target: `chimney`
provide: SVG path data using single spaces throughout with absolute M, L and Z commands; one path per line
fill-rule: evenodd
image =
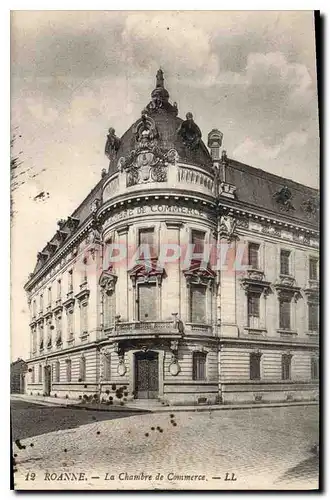
M 219 161 L 220 159 L 220 148 L 222 144 L 223 135 L 222 131 L 221 133 L 218 129 L 212 129 L 210 133 L 209 131 L 208 138 L 208 146 L 210 149 L 210 153 L 213 161 Z

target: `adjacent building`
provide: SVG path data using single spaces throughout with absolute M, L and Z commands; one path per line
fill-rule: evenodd
M 30 393 L 75 398 L 98 394 L 107 401 L 115 389 L 122 388 L 121 400 L 157 399 L 166 404 L 226 404 L 231 402 L 312 400 L 318 398 L 319 282 L 319 203 L 317 190 L 244 164 L 229 157 L 222 148 L 222 133 L 214 128 L 209 132 L 206 146 L 191 112 L 187 112 L 185 119 L 179 119 L 177 103 L 171 104 L 162 73 L 159 69 L 149 103 L 139 117 L 120 139 L 113 128 L 109 129 L 105 150 L 109 163 L 108 169 L 102 170 L 101 179 L 77 209 L 65 220 L 59 220 L 57 233 L 38 254 L 36 266 L 25 287 L 31 311 L 29 372 L 26 390 Z M 192 247 L 193 255 L 189 262 L 183 258 Z M 210 261 L 204 260 L 207 248 L 211 248 Z

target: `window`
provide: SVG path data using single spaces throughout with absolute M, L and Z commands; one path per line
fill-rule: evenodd
M 282 380 L 291 380 L 291 355 L 285 354 L 283 354 L 281 359 L 282 375 Z
M 60 382 L 60 363 L 58 360 L 55 364 L 55 382 Z
M 80 359 L 79 372 L 79 378 L 81 381 L 85 381 L 86 377 L 86 360 L 84 356 L 83 355 Z
M 34 299 L 32 305 L 32 316 L 35 317 L 36 315 L 37 304 L 36 303 L 36 299 Z
M 80 306 L 80 320 L 81 330 L 81 334 L 86 334 L 88 331 L 88 304 L 87 302 L 85 303 L 81 303 Z
M 68 275 L 68 293 L 72 292 L 73 290 L 73 270 L 71 270 L 73 269 L 69 270 Z
M 189 319 L 191 323 L 206 323 L 206 287 L 202 285 L 191 284 L 190 289 L 190 310 Z
M 68 339 L 72 339 L 74 336 L 74 310 L 72 309 L 68 309 L 67 312 L 67 325 Z
M 312 357 L 311 360 L 311 379 L 314 380 L 318 380 L 319 378 L 319 361 L 317 357 Z
M 36 329 L 35 327 L 31 329 L 32 341 L 32 352 L 35 353 L 37 349 L 37 338 Z
M 41 314 L 43 311 L 43 294 L 41 294 L 39 300 L 39 308 Z
M 193 380 L 205 380 L 206 378 L 206 353 L 200 352 L 194 352 L 193 355 Z
M 260 306 L 260 295 L 259 295 L 255 293 L 249 293 L 248 298 L 248 326 L 251 328 L 259 328 Z
M 312 256 L 309 260 L 309 279 L 317 281 L 318 279 L 318 261 L 316 258 L 312 258 Z
M 103 380 L 108 381 L 111 379 L 111 358 L 109 353 L 107 354 L 103 354 Z
M 250 379 L 253 380 L 260 380 L 260 368 L 261 354 L 259 353 L 251 353 L 250 356 Z
M 57 282 L 57 298 L 60 299 L 61 297 L 61 280 L 60 278 Z
M 103 312 L 104 316 L 103 320 L 104 324 L 104 327 L 107 328 L 113 325 L 115 317 L 115 295 L 114 291 L 105 291 L 103 297 Z
M 193 246 L 193 250 L 192 248 L 194 254 L 203 254 L 204 250 L 205 236 L 205 232 L 196 230 L 192 230 L 191 235 L 191 242 Z
M 42 369 L 43 369 L 41 364 L 39 364 L 38 375 L 38 382 L 41 383 L 42 383 Z
M 32 370 L 31 373 L 31 383 L 33 383 L 34 385 L 35 381 L 35 368 L 34 366 L 30 369 Z
M 56 335 L 56 345 L 60 345 L 62 342 L 62 316 L 61 314 L 57 314 L 55 317 Z
M 145 228 L 147 229 L 143 229 L 139 230 L 139 247 L 143 246 L 148 248 L 145 253 L 142 248 L 140 252 L 140 258 L 156 257 L 155 237 L 154 228 Z
M 285 275 L 289 275 L 290 273 L 290 251 L 286 250 L 281 250 L 280 255 L 280 274 Z
M 281 298 L 279 302 L 279 328 L 285 330 L 290 330 L 291 328 L 291 300 L 287 298 Z
M 71 382 L 72 372 L 72 364 L 70 359 L 66 360 L 66 374 L 67 382 Z
M 319 327 L 319 323 L 318 319 L 319 313 L 319 308 L 317 303 L 308 303 L 308 328 L 309 332 L 317 332 Z
M 157 317 L 156 291 L 156 283 L 150 283 L 146 284 L 138 284 L 138 320 L 141 321 L 155 320 Z
M 51 306 L 52 304 L 52 289 L 50 286 L 48 289 L 48 306 Z
M 249 243 L 248 246 L 248 263 L 251 268 L 255 269 L 259 269 L 259 253 L 260 245 L 255 243 Z

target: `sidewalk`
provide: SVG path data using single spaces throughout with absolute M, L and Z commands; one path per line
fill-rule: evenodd
M 320 403 L 316 401 L 287 402 L 261 403 L 231 404 L 207 405 L 195 406 L 191 405 L 169 406 L 161 405 L 159 401 L 137 402 L 127 403 L 123 406 L 115 405 L 110 406 L 102 404 L 87 404 L 78 400 L 71 400 L 60 398 L 37 396 L 31 396 L 23 394 L 12 394 L 10 400 L 19 400 L 47 406 L 59 406 L 69 408 L 102 411 L 112 412 L 110 411 L 135 412 L 149 413 L 184 412 L 192 411 L 199 412 L 204 412 L 228 410 L 236 410 L 245 409 L 300 406 L 316 406 Z

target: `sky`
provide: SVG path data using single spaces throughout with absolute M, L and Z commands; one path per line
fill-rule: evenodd
M 319 151 L 314 20 L 312 12 L 304 11 L 180 11 L 11 11 L 11 133 L 17 135 L 14 145 L 14 153 L 21 153 L 21 186 L 13 191 L 14 211 L 11 240 L 12 318 L 11 356 L 27 358 L 29 347 L 29 315 L 23 286 L 35 265 L 37 252 L 50 240 L 57 228 L 57 220 L 68 217 L 100 179 L 102 169 L 108 166 L 104 152 L 107 130 L 113 126 L 119 138 L 141 114 L 155 85 L 155 75 L 158 68 L 162 67 L 171 102 L 178 102 L 179 117 L 184 118 L 188 111 L 192 112 L 206 143 L 208 131 L 216 127 L 224 134 L 223 145 L 229 157 L 313 187 L 319 187 Z

